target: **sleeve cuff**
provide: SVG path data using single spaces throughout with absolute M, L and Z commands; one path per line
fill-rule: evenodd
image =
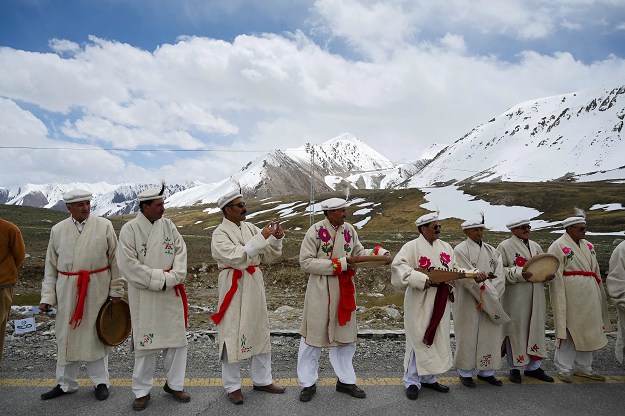
M 282 246 L 282 241 L 284 237 L 282 239 L 278 239 L 274 236 L 272 235 L 267 239 L 269 243 L 270 244 L 279 248 Z
M 163 285 L 165 282 L 164 271 L 159 269 L 153 269 L 151 273 L 151 278 L 150 283 L 148 289 L 154 291 L 162 291 Z
M 258 256 L 259 253 L 253 248 L 250 242 L 248 242 L 244 247 L 244 249 L 246 252 L 250 257 L 254 257 Z
M 118 292 L 114 290 L 110 290 L 109 293 L 109 297 L 122 297 L 122 295 L 118 293 Z
M 334 276 L 338 276 L 341 273 L 342 269 L 342 259 L 338 259 L 334 258 L 331 260 L 333 264 L 333 274 Z

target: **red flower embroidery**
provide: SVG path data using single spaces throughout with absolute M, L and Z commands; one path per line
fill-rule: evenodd
M 517 257 L 515 261 L 516 265 L 520 267 L 523 267 L 525 265 L 526 261 L 527 260 L 523 257 Z
M 450 261 L 450 255 L 446 254 L 447 253 L 442 252 L 440 256 L 440 258 L 441 262 L 446 263 L 448 264 Z
M 421 256 L 419 260 L 419 267 L 425 269 L 429 268 L 431 266 L 431 262 L 430 259 L 424 256 Z

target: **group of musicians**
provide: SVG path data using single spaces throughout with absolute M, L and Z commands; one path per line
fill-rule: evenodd
M 565 233 L 550 246 L 546 257 L 557 260 L 556 271 L 533 275 L 525 265 L 538 259 L 542 247 L 530 239 L 530 220 L 514 219 L 506 225 L 513 235 L 495 248 L 482 241 L 484 217 L 462 223 L 467 239 L 455 248 L 439 239 L 441 228 L 437 212 L 416 219 L 419 237 L 405 244 L 393 259 L 389 251 L 380 246 L 364 249 L 355 228 L 345 221 L 347 201 L 334 197 L 321 203 L 325 218 L 309 228 L 302 242 L 299 261 L 302 270 L 310 274 L 305 296 L 297 370 L 301 389 L 299 399 L 305 403 L 315 396 L 321 347 L 329 347 L 330 361 L 337 377 L 336 390 L 360 399 L 367 396 L 358 385 L 352 362 L 357 339 L 354 257 L 368 256 L 392 267 L 392 285 L 405 288 L 404 317 L 406 340 L 403 381 L 408 399 L 416 400 L 422 386 L 442 393 L 450 390 L 435 378 L 455 365 L 463 386 L 475 387 L 473 376 L 497 387 L 503 383 L 493 375 L 505 353 L 512 383 L 522 383 L 521 374 L 547 382 L 555 381 L 539 367 L 548 354 L 545 342 L 546 301 L 543 284 L 548 283 L 554 318 L 556 345 L 554 360 L 560 380 L 569 384 L 575 376 L 601 381 L 606 379 L 592 370 L 592 352 L 608 345 L 605 333 L 612 330 L 607 313 L 607 303 L 594 248 L 585 238 L 586 226 L 585 215 L 564 220 Z M 101 342 L 95 329 L 99 310 L 109 297 L 113 303 L 123 302 L 124 280 L 128 283 L 128 297 L 132 326 L 131 350 L 136 354 L 132 378 L 133 410 L 144 410 L 149 403 L 158 352 L 163 352 L 163 364 L 168 377 L 163 390 L 182 403 L 191 400 L 184 388 L 186 366 L 188 305 L 184 285 L 187 269 L 186 244 L 172 221 L 164 217 L 164 184 L 158 189 L 147 189 L 138 195 L 139 212 L 136 218 L 124 224 L 117 239 L 110 221 L 90 214 L 91 193 L 79 189 L 63 195 L 70 217 L 52 227 L 46 258 L 40 310 L 47 311 L 56 306 L 57 386 L 40 396 L 45 400 L 77 391 L 79 362 L 83 361 L 95 388 L 96 399 L 105 400 L 109 393 L 108 357 L 112 347 Z M 217 326 L 223 385 L 232 404 L 242 404 L 240 362 L 249 358 L 253 390 L 277 394 L 286 390 L 272 382 L 269 324 L 261 264 L 281 256 L 284 232 L 277 220 L 261 229 L 246 221 L 247 209 L 242 193 L 232 190 L 218 199 L 224 218 L 212 234 L 211 251 L 220 271 L 218 311 L 211 317 Z M 625 246 L 618 248 L 611 261 L 607 287 L 620 313 L 625 305 L 625 254 Z M 450 337 L 452 310 L 457 353 L 452 357 Z M 617 356 L 623 357 L 622 328 L 618 327 Z

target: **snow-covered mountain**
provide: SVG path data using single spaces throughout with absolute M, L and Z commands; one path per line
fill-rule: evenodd
M 442 151 L 421 170 L 401 186 L 419 187 L 465 180 L 480 181 L 514 181 L 533 182 L 559 179 L 586 180 L 625 178 L 625 164 L 622 159 L 625 148 L 623 137 L 623 120 L 625 116 L 625 77 L 606 87 L 588 89 L 573 93 L 524 102 L 474 129 Z

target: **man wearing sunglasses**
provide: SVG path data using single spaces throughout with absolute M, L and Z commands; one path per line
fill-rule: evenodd
M 523 271 L 523 267 L 528 260 L 534 256 L 543 252 L 539 244 L 529 239 L 531 227 L 529 219 L 517 218 L 510 221 L 505 226 L 514 234 L 498 246 L 497 250 L 501 253 L 506 281 L 505 291 L 502 297 L 502 304 L 511 321 L 504 326 L 504 347 L 507 357 L 507 365 L 510 371 L 509 378 L 513 383 L 522 383 L 520 370 L 524 369 L 524 375 L 548 382 L 554 382 L 553 378 L 547 375 L 540 367 L 543 359 L 548 357 L 545 338 L 546 301 L 543 282 L 533 283 L 527 280 L 532 277 L 532 273 Z M 549 275 L 546 280 L 552 280 L 556 275 Z
M 459 266 L 466 269 L 477 269 L 495 274 L 495 278 L 481 282 L 471 279 L 460 279 L 450 282 L 455 290 L 455 300 L 452 305 L 453 311 L 456 346 L 454 364 L 459 373 L 462 384 L 468 387 L 476 387 L 472 376 L 477 368 L 477 378 L 495 386 L 502 386 L 503 382 L 495 377 L 493 373 L 501 367 L 501 351 L 502 325 L 511 320 L 501 306 L 500 300 L 505 288 L 505 279 L 501 254 L 493 247 L 482 241 L 485 226 L 483 213 L 481 219 L 466 220 L 461 226 L 467 239 L 454 248 L 454 253 Z
M 218 312 L 210 317 L 217 326 L 219 343 L 219 358 L 222 364 L 222 380 L 229 399 L 234 404 L 243 404 L 244 398 L 241 389 L 240 362 L 245 359 L 250 359 L 249 373 L 254 385 L 253 389 L 270 393 L 284 393 L 285 389 L 272 383 L 269 324 L 265 294 L 263 274 L 259 267 L 260 263 L 274 260 L 282 254 L 282 245 L 284 233 L 278 222 L 270 222 L 261 230 L 253 224 L 245 221 L 247 212 L 246 204 L 241 193 L 236 190 L 227 193 L 219 198 L 217 203 L 224 215 L 223 221 L 213 232 L 211 244 L 212 257 L 216 260 L 220 272 L 218 280 L 219 294 L 219 305 Z
M 558 257 L 560 265 L 556 273 L 556 277 L 550 284 L 550 299 L 554 314 L 554 321 L 556 344 L 554 363 L 559 373 L 560 380 L 569 383 L 573 381 L 573 376 L 584 377 L 599 381 L 605 381 L 605 377 L 592 371 L 592 352 L 604 348 L 608 342 L 605 332 L 611 332 L 612 329 L 608 314 L 606 297 L 594 246 L 584 239 L 587 230 L 585 215 L 568 218 L 562 222 L 566 232 L 550 246 L 548 252 Z
M 404 374 L 403 383 L 406 388 L 406 397 L 411 400 L 416 400 L 422 387 L 444 393 L 449 392 L 449 387 L 438 383 L 436 375 L 449 370 L 453 364 L 450 341 L 450 303 L 453 299 L 450 285 L 445 283 L 437 284 L 432 283 L 426 274 L 415 270 L 415 268 L 459 269 L 452 247 L 439 239 L 441 229 L 437 212 L 421 216 L 415 222 L 420 234 L 418 238 L 405 244 L 397 254 L 392 264 L 391 284 L 406 289 L 404 300 L 404 322 L 406 337 L 406 346 L 404 360 Z M 485 272 L 479 272 L 477 280 L 483 282 L 486 278 Z

